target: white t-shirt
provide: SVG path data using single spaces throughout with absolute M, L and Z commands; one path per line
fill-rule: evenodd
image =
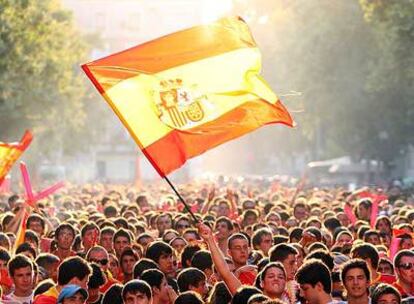
M 13 293 L 8 295 L 3 296 L 1 300 L 0 299 L 0 303 L 7 304 L 32 304 L 33 300 L 34 293 L 26 297 L 19 297 L 14 295 L 16 294 Z

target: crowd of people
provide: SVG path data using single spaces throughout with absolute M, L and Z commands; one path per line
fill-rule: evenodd
M 196 182 L 179 186 L 179 190 L 190 208 L 191 214 L 169 190 L 154 184 L 138 190 L 132 187 L 103 185 L 68 186 L 60 193 L 38 202 L 35 208 L 28 206 L 23 197 L 12 193 L 0 193 L 0 269 L 1 303 L 42 304 L 69 303 L 135 304 L 139 303 L 168 304 L 255 304 L 259 303 L 312 304 L 345 303 L 354 304 L 394 304 L 414 302 L 414 270 L 413 230 L 414 212 L 409 198 L 400 195 L 396 189 L 386 190 L 367 188 L 352 192 L 339 188 L 326 189 L 289 187 L 277 182 L 265 183 L 244 181 L 237 184 Z

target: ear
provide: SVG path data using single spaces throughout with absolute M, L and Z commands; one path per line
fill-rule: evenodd
M 153 289 L 152 290 L 153 296 L 159 295 L 158 294 L 160 293 L 160 289 L 155 286 L 151 288 Z
M 316 287 L 318 291 L 323 291 L 324 290 L 323 286 L 321 282 L 317 282 L 315 286 Z

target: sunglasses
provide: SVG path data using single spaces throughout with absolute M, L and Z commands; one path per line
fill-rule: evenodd
M 401 268 L 405 270 L 409 270 L 413 268 L 414 266 L 414 264 L 412 263 L 405 263 L 403 264 L 399 264 L 399 266 L 397 267 Z
M 91 259 L 90 262 L 96 263 L 102 265 L 102 266 L 106 266 L 108 263 L 108 259 L 97 260 L 95 259 Z

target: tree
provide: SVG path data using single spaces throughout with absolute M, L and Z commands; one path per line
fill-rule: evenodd
M 76 137 L 85 131 L 85 119 L 87 114 L 85 110 L 85 104 L 87 96 L 86 87 L 83 79 L 80 75 L 79 63 L 85 60 L 88 51 L 88 47 L 74 26 L 71 14 L 61 8 L 59 2 L 55 0 L 0 0 L 0 139 L 5 140 L 19 139 L 25 129 L 32 129 L 35 134 L 34 148 L 43 155 L 52 153 L 57 150 L 68 151 L 78 148 L 81 143 Z
M 368 127 L 372 130 L 367 151 L 368 157 L 376 158 L 384 162 L 388 169 L 393 169 L 394 161 L 406 150 L 407 144 L 414 144 L 414 135 L 412 131 L 414 127 L 414 51 L 414 1 L 410 0 L 401 1 L 397 0 L 360 0 L 366 22 L 374 30 L 376 46 L 369 61 L 369 72 L 366 83 L 366 89 L 370 97 L 366 105 L 366 113 L 371 113 L 370 119 L 366 122 Z

